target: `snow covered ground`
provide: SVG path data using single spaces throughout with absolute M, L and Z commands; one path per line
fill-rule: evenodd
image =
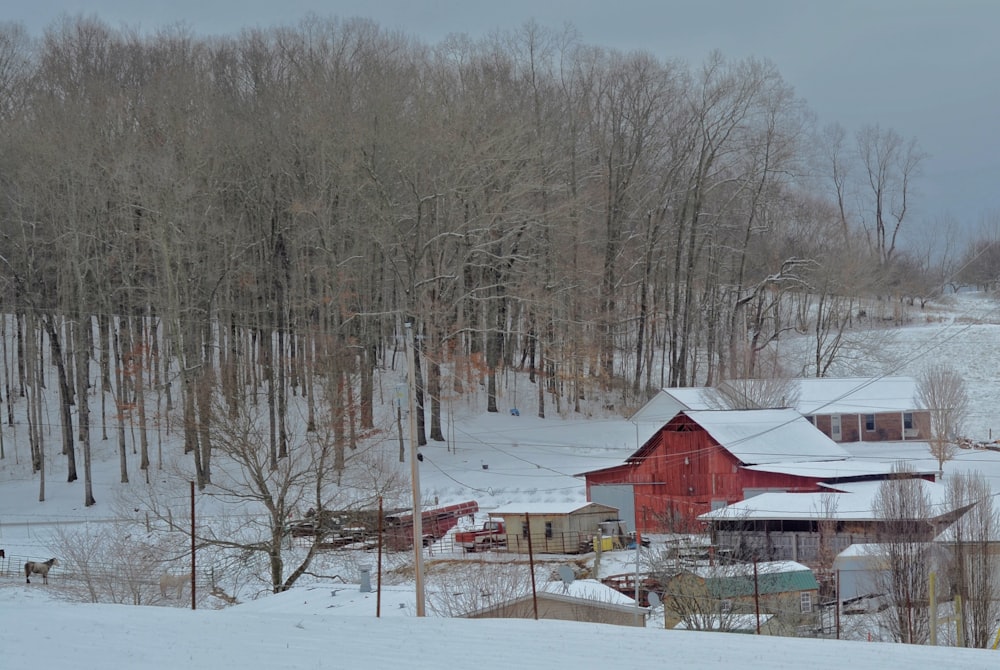
M 153 668 L 281 668 L 365 666 L 435 669 L 461 662 L 484 668 L 546 668 L 569 663 L 581 668 L 617 667 L 625 663 L 661 663 L 690 668 L 851 668 L 861 670 L 900 666 L 915 668 L 984 668 L 995 664 L 999 652 L 868 643 L 765 638 L 548 621 L 476 620 L 413 617 L 412 585 L 394 584 L 384 588 L 380 616 L 376 619 L 372 594 L 361 594 L 357 583 L 307 583 L 286 593 L 219 610 L 72 604 L 53 596 L 60 590 L 57 566 L 51 585 L 23 584 L 23 574 L 0 574 L 0 665 L 3 669 L 77 667 L 107 670 Z M 509 413 L 515 398 L 505 397 L 500 414 L 488 415 L 468 406 L 455 408 L 446 444 L 430 443 L 424 450 L 420 474 L 423 497 L 445 503 L 475 499 L 484 510 L 510 504 L 583 502 L 583 482 L 575 474 L 620 463 L 647 437 L 621 418 L 538 419 L 522 406 L 519 416 Z M 0 462 L 0 545 L 8 554 L 43 559 L 53 554 L 53 528 L 98 523 L 120 514 L 117 491 L 143 485 L 137 472 L 129 486 L 120 485 L 114 439 L 97 443 L 94 476 L 98 505 L 84 508 L 81 483 L 62 482 L 62 457 L 52 456 L 44 503 L 38 503 L 38 481 L 23 477 L 28 450 L 20 427 L 3 427 L 6 458 Z M 995 302 L 979 295 L 957 296 L 951 305 L 927 312 L 922 323 L 894 330 L 879 374 L 917 374 L 926 360 L 947 359 L 966 376 L 973 404 L 969 435 L 984 441 L 1000 431 L 996 400 L 1000 397 L 1000 319 Z M 857 458 L 912 459 L 921 467 L 937 468 L 923 444 L 868 445 L 849 446 Z M 962 450 L 944 470 L 981 470 L 1000 491 L 1000 452 Z M 604 564 L 604 575 L 629 570 L 628 555 Z M 210 507 L 213 500 L 200 496 L 198 505 Z
M 877 670 L 894 667 L 921 668 L 984 669 L 995 665 L 998 652 L 976 650 L 658 630 L 558 621 L 510 620 L 477 620 L 343 614 L 328 607 L 330 589 L 297 589 L 269 598 L 268 608 L 261 610 L 250 604 L 219 610 L 187 610 L 172 608 L 69 604 L 48 598 L 44 589 L 21 586 L 0 588 L 0 609 L 5 615 L 0 630 L 3 668 L 13 670 L 64 668 L 135 670 L 174 668 L 221 670 L 366 667 L 430 670 L 466 665 L 485 670 L 576 668 L 614 668 L 637 664 L 663 664 L 673 668 L 768 670 L 832 669 Z

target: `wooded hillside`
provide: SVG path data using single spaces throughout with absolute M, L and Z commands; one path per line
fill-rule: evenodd
M 926 298 L 934 289 L 929 257 L 900 252 L 908 199 L 923 156 L 917 143 L 876 124 L 851 135 L 839 127 L 815 128 L 809 110 L 770 63 L 713 56 L 697 65 L 605 50 L 535 25 L 477 43 L 457 36 L 431 46 L 363 21 L 312 19 L 292 27 L 200 40 L 177 28 L 148 36 L 115 31 L 93 19 L 66 19 L 34 44 L 17 25 L 0 27 L 0 276 L 5 324 L 6 411 L 23 402 L 30 420 L 42 384 L 58 384 L 71 479 L 75 477 L 73 439 L 89 450 L 89 401 L 144 415 L 152 388 L 165 393 L 167 410 L 182 414 L 186 449 L 194 454 L 200 484 L 210 481 L 209 457 L 218 395 L 232 417 L 249 398 L 266 397 L 273 460 L 287 452 L 286 415 L 291 393 L 307 400 L 310 427 L 328 426 L 339 454 L 372 425 L 376 369 L 396 364 L 405 322 L 413 322 L 418 344 L 418 405 L 430 409 L 419 438 L 441 440 L 441 384 L 459 395 L 470 382 L 486 384 L 489 411 L 496 411 L 498 372 L 526 369 L 537 388 L 533 412 L 570 410 L 597 392 L 620 411 L 643 403 L 650 389 L 774 373 L 769 347 L 788 331 L 812 334 L 815 359 L 797 374 L 823 375 L 837 356 L 844 332 L 869 318 L 893 319 L 900 299 Z M 880 315 L 859 308 L 859 300 L 881 296 Z M 49 361 L 59 373 L 56 380 L 43 378 Z M 149 464 L 143 428 L 143 468 Z

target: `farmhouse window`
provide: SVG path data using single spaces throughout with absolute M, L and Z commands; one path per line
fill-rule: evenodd
M 909 430 L 914 429 L 913 413 L 903 413 L 903 421 L 904 429 Z
M 869 432 L 875 432 L 875 414 L 865 414 L 865 430 Z
M 553 529 L 552 522 L 547 521 L 545 524 L 545 537 L 549 539 L 553 538 Z
M 802 592 L 800 595 L 800 609 L 801 613 L 812 613 L 812 600 L 810 592 Z

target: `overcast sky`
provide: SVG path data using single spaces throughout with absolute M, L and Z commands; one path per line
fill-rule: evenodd
M 198 34 L 236 34 L 245 26 L 294 25 L 308 15 L 370 18 L 386 28 L 398 29 L 433 44 L 452 32 L 480 37 L 494 30 L 515 29 L 531 18 L 549 29 L 572 25 L 585 43 L 623 50 L 647 50 L 662 58 L 682 58 L 696 66 L 715 48 L 731 59 L 753 56 L 770 60 L 824 124 L 837 122 L 852 132 L 866 123 L 894 129 L 905 138 L 915 137 L 929 155 L 917 186 L 921 190 L 913 208 L 914 223 L 931 226 L 949 216 L 972 228 L 984 219 L 1000 218 L 1000 141 L 996 131 L 1000 67 L 1000 2 L 993 0 L 466 0 L 175 0 L 169 2 L 140 0 L 5 0 L 0 17 L 25 24 L 31 33 L 40 34 L 62 14 L 96 16 L 114 28 L 128 27 L 147 32 L 181 21 Z

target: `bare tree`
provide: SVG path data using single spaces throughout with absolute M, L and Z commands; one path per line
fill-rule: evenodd
M 917 174 L 925 155 L 914 138 L 907 142 L 895 131 L 874 125 L 862 128 L 856 135 L 858 152 L 864 171 L 864 177 L 867 187 L 867 208 L 862 214 L 862 220 L 871 246 L 883 265 L 890 262 L 896 249 L 897 237 L 908 213 L 909 200 L 913 186 L 912 181 Z
M 939 471 L 943 474 L 943 464 L 952 459 L 961 436 L 963 423 L 969 412 L 969 399 L 964 381 L 958 372 L 947 363 L 937 362 L 927 366 L 919 376 L 916 401 L 929 411 L 931 420 L 931 435 L 930 448 L 939 465 Z
M 873 502 L 873 514 L 880 523 L 878 554 L 884 568 L 876 574 L 875 580 L 878 587 L 889 601 L 889 606 L 882 614 L 882 623 L 897 642 L 924 644 L 929 636 L 929 581 L 931 552 L 929 543 L 931 528 L 928 521 L 933 515 L 931 502 L 921 479 L 916 478 L 904 463 L 894 466 L 894 476 L 881 484 Z
M 361 499 L 371 509 L 377 497 L 398 495 L 399 478 L 391 472 L 391 459 L 362 458 L 369 453 L 359 449 L 359 460 L 364 464 L 358 475 L 341 487 L 333 483 L 340 474 L 335 470 L 332 428 L 288 437 L 294 441 L 286 456 L 273 463 L 268 435 L 270 425 L 267 406 L 244 403 L 235 414 L 218 405 L 213 409 L 214 420 L 211 426 L 216 472 L 209 493 L 224 506 L 211 522 L 198 527 L 196 541 L 202 546 L 240 556 L 242 564 L 249 564 L 253 555 L 266 562 L 267 584 L 273 592 L 285 591 L 307 572 L 325 537 L 321 533 L 313 536 L 305 553 L 289 551 L 286 532 L 289 518 L 310 507 L 320 514 L 325 510 L 344 509 Z M 173 523 L 174 515 L 183 515 L 183 507 L 176 512 L 154 497 L 148 497 L 138 504 L 161 522 L 166 521 L 171 531 L 186 529 Z M 384 467 L 389 473 L 378 476 L 374 471 Z M 290 556 L 294 557 L 292 565 L 285 565 Z M 190 477 L 184 473 L 178 473 L 178 477 Z M 353 454 L 347 461 L 353 465 Z
M 825 600 L 837 597 L 836 590 L 836 579 L 833 568 L 834 561 L 842 546 L 837 541 L 838 523 L 837 514 L 840 500 L 838 494 L 829 492 L 823 494 L 815 509 L 817 518 L 816 523 L 818 538 L 818 545 L 816 559 L 818 566 L 816 571 L 820 586 L 820 597 Z
M 489 561 L 481 559 L 473 562 L 464 561 L 459 565 L 448 563 L 428 566 L 427 576 L 427 603 L 428 611 L 438 616 L 453 617 L 462 616 L 478 610 L 496 606 L 523 596 L 531 594 L 531 580 L 529 567 L 523 563 Z
M 992 643 L 997 620 L 1000 616 L 1000 578 L 997 571 L 998 567 L 992 548 L 1000 528 L 1000 514 L 997 510 L 988 480 L 979 472 L 949 476 L 947 486 L 950 508 L 965 511 L 945 534 L 946 544 L 951 549 L 949 574 L 953 595 L 961 595 L 961 619 L 963 627 L 963 638 L 967 646 L 985 648 Z
M 770 378 L 744 379 L 727 379 L 714 388 L 720 409 L 758 409 L 794 407 L 798 401 L 800 390 L 796 380 L 788 377 L 774 377 Z

